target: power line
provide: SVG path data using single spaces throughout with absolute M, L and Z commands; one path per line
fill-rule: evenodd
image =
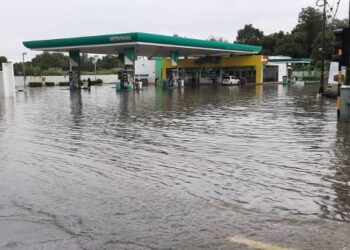
M 333 20 L 336 16 L 338 12 L 341 0 L 338 0 L 336 4 L 335 11 L 334 10 L 334 1 L 332 6 L 331 6 L 328 1 L 324 0 L 317 0 L 316 2 L 316 6 L 319 7 L 324 7 L 324 6 L 326 2 L 326 6 L 329 8 L 329 12 L 332 14 L 332 18 Z
M 330 11 L 333 15 L 332 19 L 334 19 L 336 16 L 338 12 L 340 3 L 340 0 L 337 1 L 335 12 L 334 10 L 333 12 L 334 8 L 334 4 L 333 2 L 333 6 L 330 6 L 328 2 L 327 3 L 327 4 L 330 9 Z
M 334 17 L 335 16 L 336 16 L 338 12 L 341 0 L 338 0 L 336 9 Z

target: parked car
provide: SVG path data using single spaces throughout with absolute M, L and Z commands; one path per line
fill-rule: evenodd
M 238 85 L 240 84 L 240 80 L 235 76 L 224 76 L 223 78 L 222 85 Z

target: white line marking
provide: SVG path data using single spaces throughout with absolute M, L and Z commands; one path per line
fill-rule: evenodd
M 229 237 L 229 241 L 236 244 L 243 245 L 244 245 L 252 249 L 267 250 L 294 250 L 296 249 L 284 247 L 275 245 L 270 243 L 262 242 L 249 239 L 244 237 L 239 236 L 235 236 L 230 238 Z

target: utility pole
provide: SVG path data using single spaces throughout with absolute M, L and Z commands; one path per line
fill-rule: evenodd
M 322 57 L 321 72 L 320 86 L 319 91 L 319 93 L 321 96 L 324 92 L 324 85 L 325 67 L 325 41 L 326 23 L 326 18 L 327 18 L 326 14 L 327 0 L 324 0 L 323 9 L 323 19 L 322 36 L 322 49 L 321 53 Z

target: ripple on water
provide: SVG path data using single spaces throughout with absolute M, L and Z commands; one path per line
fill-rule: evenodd
M 335 122 L 334 105 L 332 101 L 321 104 L 314 99 L 314 90 L 311 86 L 302 91 L 292 87 L 286 87 L 283 92 L 279 91 L 280 86 L 265 86 L 261 94 L 252 87 L 243 87 L 233 91 L 222 88 L 202 87 L 198 90 L 161 91 L 150 87 L 139 93 L 125 93 L 117 94 L 107 85 L 90 92 L 74 93 L 57 88 L 29 91 L 27 98 L 18 97 L 15 108 L 9 104 L 0 106 L 0 153 L 3 164 L 0 170 L 6 173 L 6 184 L 15 191 L 13 184 L 19 179 L 30 184 L 31 197 L 50 206 L 50 202 L 56 202 L 62 206 L 70 207 L 73 203 L 66 194 L 71 193 L 89 203 L 97 197 L 101 200 L 114 200 L 116 194 L 124 198 L 130 196 L 139 185 L 186 194 L 217 204 L 248 209 L 257 209 L 266 213 L 302 215 L 309 218 L 320 217 L 350 222 L 349 184 L 350 179 L 349 160 L 350 137 L 347 127 Z M 23 183 L 23 197 L 29 192 Z M 116 243 L 107 240 L 106 245 Z M 49 195 L 54 197 L 44 202 Z

